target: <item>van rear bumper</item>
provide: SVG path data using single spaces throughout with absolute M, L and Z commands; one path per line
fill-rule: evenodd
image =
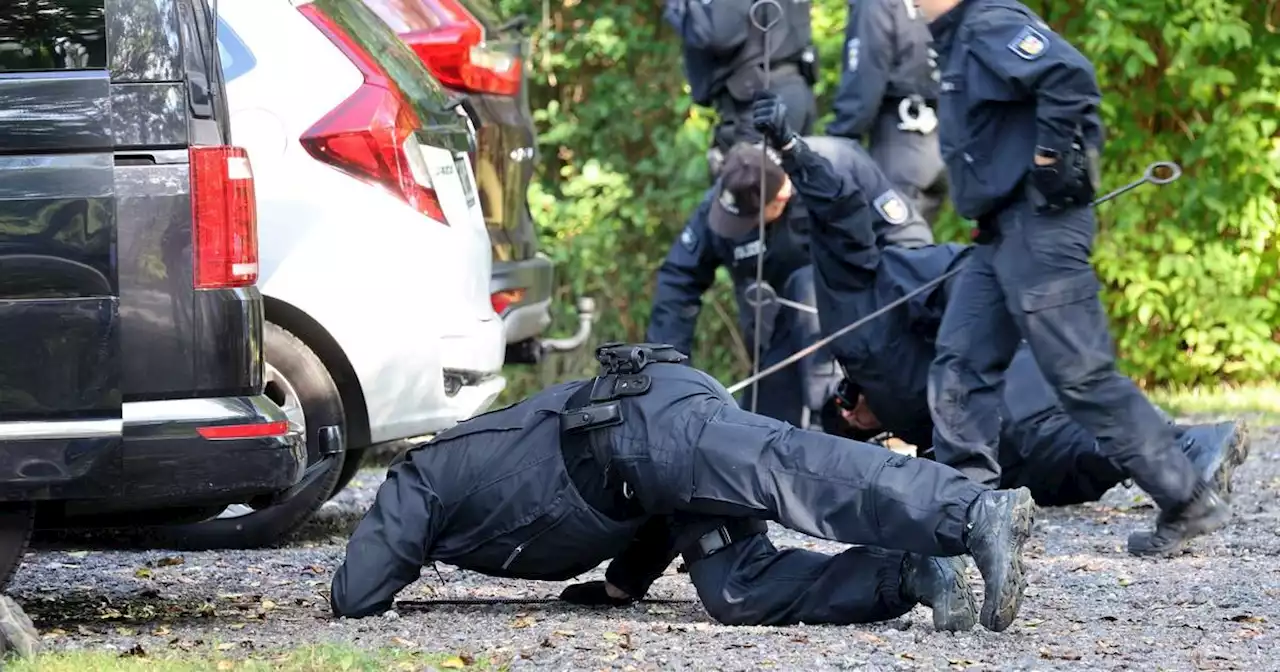
M 6 423 L 0 423 L 0 500 L 101 500 L 101 512 L 231 503 L 287 489 L 301 478 L 307 462 L 305 438 L 288 424 L 283 412 L 264 396 L 130 402 L 123 405 L 123 420 L 98 421 L 97 436 L 82 428 L 77 436 L 57 433 L 72 423 L 42 423 L 44 435 L 30 422 L 23 435 L 12 431 L 5 437 Z M 117 432 L 110 432 L 109 422 L 116 422 Z

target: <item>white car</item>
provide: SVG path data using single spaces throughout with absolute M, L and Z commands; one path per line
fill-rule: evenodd
M 259 286 L 265 298 L 267 392 L 307 433 L 312 461 L 338 449 L 337 432 L 345 438 L 345 455 L 337 455 L 336 466 L 289 498 L 228 508 L 219 518 L 181 528 L 176 534 L 183 547 L 250 547 L 271 543 L 296 528 L 351 478 L 368 446 L 439 431 L 487 409 L 503 389 L 504 328 L 490 301 L 492 254 L 468 154 L 475 140 L 474 124 L 392 32 L 359 0 L 219 0 L 218 48 L 227 85 L 233 138 L 252 158 L 256 188 L 260 250 Z

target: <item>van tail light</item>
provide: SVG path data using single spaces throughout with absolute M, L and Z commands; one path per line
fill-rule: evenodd
M 484 27 L 456 0 L 417 0 L 423 9 L 434 18 L 436 25 L 417 27 L 401 34 L 400 38 L 415 51 L 431 73 L 444 85 L 455 90 L 513 96 L 520 92 L 523 72 L 521 58 L 487 45 Z
M 194 285 L 196 289 L 214 289 L 252 286 L 257 281 L 259 270 L 258 242 L 254 180 L 248 154 L 243 148 L 231 146 L 197 146 L 189 148 L 189 161 L 193 218 L 193 249 Z
M 513 305 L 520 303 L 524 298 L 526 291 L 524 288 L 518 288 L 497 291 L 491 294 L 491 304 L 495 313 L 501 316 Z
M 356 91 L 301 135 L 300 142 L 311 156 L 355 177 L 381 185 L 421 213 L 443 224 L 447 223 L 436 193 L 431 187 L 431 181 L 415 133 L 420 126 L 420 120 L 399 89 L 377 62 L 337 24 L 313 3 L 297 8 L 334 43 L 362 73 L 364 81 Z

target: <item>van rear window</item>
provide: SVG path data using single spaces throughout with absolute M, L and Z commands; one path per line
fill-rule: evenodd
M 7 0 L 0 12 L 0 72 L 79 70 L 105 69 L 107 65 L 107 51 L 105 17 L 105 0 Z

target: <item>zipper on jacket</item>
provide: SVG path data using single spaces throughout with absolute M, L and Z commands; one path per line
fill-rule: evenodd
M 506 571 L 509 567 L 528 545 L 532 543 L 559 525 L 563 520 L 563 518 L 553 523 L 524 542 L 516 546 L 502 565 L 501 569 Z

